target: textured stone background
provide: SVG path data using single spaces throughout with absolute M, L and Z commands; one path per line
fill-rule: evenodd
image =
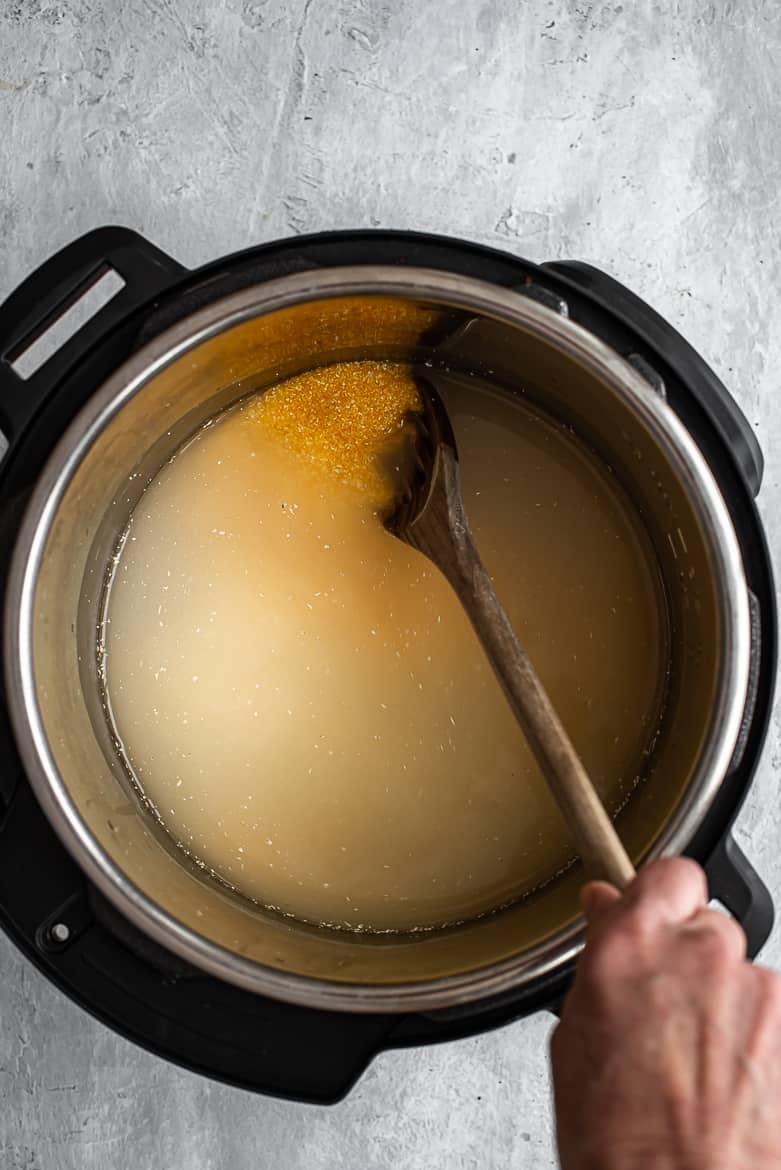
M 762 439 L 769 460 L 761 503 L 775 553 L 781 550 L 780 456 L 781 278 L 781 124 L 778 105 L 781 11 L 776 0 L 598 2 L 594 0 L 165 0 L 0 0 L 0 298 L 52 251 L 91 227 L 112 221 L 134 227 L 189 265 L 277 236 L 326 228 L 372 226 L 426 229 L 468 237 L 540 260 L 572 256 L 596 262 L 623 279 L 685 332 L 731 387 Z M 555 1166 L 544 1047 L 550 1022 L 540 1016 L 475 1041 L 381 1057 L 346 1103 L 328 1111 L 268 1101 L 180 1072 L 114 1036 L 64 999 L 0 938 L 0 1166 L 22 1170 L 391 1170 L 498 1170 Z M 777 775 L 781 760 L 781 736 L 776 718 L 760 774 L 738 828 L 739 841 L 781 897 Z M 781 948 L 775 940 L 764 958 L 779 965 Z

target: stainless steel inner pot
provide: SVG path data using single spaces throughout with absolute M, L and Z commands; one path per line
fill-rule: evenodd
M 451 335 L 442 348 L 451 367 L 467 372 L 479 361 L 499 386 L 522 393 L 583 435 L 628 491 L 656 549 L 667 597 L 671 632 L 671 675 L 663 726 L 642 782 L 618 818 L 620 832 L 634 860 L 683 851 L 701 823 L 730 765 L 741 725 L 749 677 L 750 631 L 748 596 L 738 543 L 717 483 L 693 440 L 659 393 L 625 360 L 569 319 L 523 295 L 479 281 L 428 269 L 360 266 L 297 274 L 258 285 L 209 305 L 157 337 L 115 371 L 81 411 L 59 441 L 35 489 L 17 543 L 6 600 L 7 687 L 15 734 L 34 791 L 61 837 L 92 880 L 123 914 L 167 948 L 218 977 L 263 994 L 309 1006 L 354 1011 L 414 1011 L 470 1002 L 556 972 L 571 960 L 582 943 L 576 896 L 582 877 L 577 867 L 516 906 L 457 928 L 408 936 L 349 935 L 300 924 L 253 907 L 206 877 L 170 844 L 140 804 L 115 754 L 103 715 L 96 652 L 100 599 L 117 538 L 145 486 L 185 438 L 238 395 L 314 365 L 356 356 L 424 357 L 434 338 Z

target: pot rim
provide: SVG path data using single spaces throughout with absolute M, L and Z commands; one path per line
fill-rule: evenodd
M 583 947 L 583 923 L 579 918 L 526 951 L 496 963 L 427 981 L 388 984 L 344 983 L 281 971 L 238 955 L 207 939 L 174 918 L 131 881 L 94 838 L 60 776 L 48 743 L 36 692 L 32 639 L 35 586 L 50 527 L 68 484 L 89 447 L 120 410 L 148 381 L 184 354 L 226 330 L 261 315 L 312 300 L 354 296 L 398 296 L 483 314 L 530 332 L 557 346 L 603 381 L 632 407 L 657 440 L 662 442 L 694 503 L 709 538 L 717 578 L 720 619 L 726 637 L 711 737 L 685 795 L 647 855 L 648 859 L 682 852 L 703 821 L 727 771 L 740 730 L 749 679 L 750 625 L 748 596 L 739 545 L 728 510 L 712 472 L 693 439 L 667 403 L 626 360 L 583 327 L 555 311 L 505 287 L 435 269 L 378 265 L 356 265 L 292 274 L 249 287 L 215 301 L 164 330 L 123 362 L 101 385 L 71 421 L 49 457 L 35 485 L 17 537 L 9 574 L 5 608 L 5 675 L 11 721 L 23 764 L 37 799 L 66 847 L 87 875 L 124 916 L 163 947 L 210 974 L 244 989 L 303 1006 L 363 1013 L 426 1011 L 482 1000 L 563 971 Z

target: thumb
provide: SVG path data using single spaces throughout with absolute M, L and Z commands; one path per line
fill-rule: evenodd
M 580 895 L 581 907 L 588 925 L 593 926 L 602 915 L 621 900 L 621 893 L 615 886 L 603 881 L 594 881 L 586 884 L 582 889 Z

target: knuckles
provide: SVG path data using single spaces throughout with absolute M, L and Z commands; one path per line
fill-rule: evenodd
M 658 859 L 640 872 L 630 888 L 630 893 L 633 900 L 640 901 L 647 897 L 665 897 L 665 891 L 675 891 L 679 896 L 681 891 L 687 891 L 691 900 L 705 902 L 707 898 L 707 882 L 702 868 L 693 860 L 683 857 Z
M 655 915 L 646 912 L 641 902 L 637 903 L 589 943 L 581 958 L 578 968 L 578 981 L 593 993 L 614 985 L 617 980 L 659 974 L 673 977 L 690 978 L 693 973 L 704 979 L 714 976 L 720 979 L 728 976 L 729 969 L 742 963 L 745 955 L 745 936 L 740 926 L 732 919 L 714 910 L 703 910 L 688 922 L 676 927 L 659 921 Z
M 706 968 L 722 970 L 731 964 L 742 961 L 745 955 L 745 935 L 742 929 L 734 920 L 715 910 L 707 910 L 696 916 L 682 932 L 682 939 L 689 951 L 693 953 Z

